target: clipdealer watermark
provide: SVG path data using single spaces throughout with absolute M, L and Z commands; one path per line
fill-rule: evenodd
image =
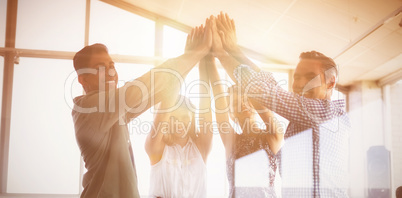
M 219 123 L 215 121 L 209 122 L 200 122 L 204 119 L 196 117 L 193 121 L 185 123 L 178 120 L 172 117 L 170 117 L 169 121 L 158 122 L 156 123 L 152 121 L 142 120 L 138 118 L 133 119 L 129 124 L 128 122 L 128 128 L 130 132 L 130 135 L 135 134 L 139 135 L 151 133 L 149 132 L 154 131 L 159 131 L 163 134 L 177 133 L 183 137 L 185 137 L 189 131 L 197 131 L 197 134 L 203 134 L 210 133 L 217 134 L 221 133 L 226 134 L 232 133 L 231 128 L 233 127 L 235 131 L 242 131 L 243 133 L 254 134 L 264 134 L 285 133 L 286 123 L 281 121 L 272 116 L 268 122 L 258 121 L 254 121 L 247 119 L 241 123 L 236 119 L 232 123 L 229 121 L 221 122 Z M 275 127 L 275 132 L 269 129 L 272 127 Z M 197 123 L 194 125 L 190 124 L 194 121 Z M 152 137 L 153 139 L 156 135 L 156 132 Z M 193 125 L 194 129 L 191 128 Z
M 98 112 L 103 113 L 107 112 L 112 113 L 118 112 L 123 114 L 128 112 L 133 114 L 140 113 L 150 106 L 156 105 L 155 98 L 155 81 L 158 73 L 162 73 L 170 75 L 170 79 L 174 79 L 181 84 L 181 89 L 185 89 L 185 96 L 190 99 L 210 97 L 211 93 L 211 89 L 209 89 L 209 82 L 205 82 L 200 80 L 195 80 L 185 84 L 185 80 L 176 70 L 161 68 L 155 68 L 150 71 L 150 78 L 148 83 L 137 79 L 127 82 L 119 81 L 119 84 L 124 82 L 124 85 L 116 89 L 116 87 L 112 84 L 106 84 L 103 82 L 101 77 L 99 77 L 99 90 L 97 100 L 94 101 L 95 105 L 87 107 L 74 104 L 74 100 L 72 92 L 74 84 L 78 85 L 78 75 L 87 74 L 96 74 L 97 72 L 104 73 L 104 67 L 102 67 L 98 69 L 87 68 L 85 69 L 80 69 L 77 73 L 73 72 L 70 74 L 65 82 L 64 91 L 64 97 L 67 104 L 70 108 L 79 113 L 94 113 Z M 227 89 L 232 86 L 230 81 L 226 80 L 220 80 L 212 84 L 212 86 L 224 86 L 230 93 L 225 92 L 217 95 L 214 97 L 214 101 L 216 101 L 223 97 L 229 97 L 229 101 L 232 102 L 235 94 L 239 95 L 244 98 L 248 97 L 239 90 L 233 93 L 233 89 Z M 158 110 L 158 113 L 172 112 L 181 106 L 184 102 L 190 111 L 193 112 L 206 113 L 211 109 L 196 109 L 183 98 L 181 98 L 172 107 L 165 110 Z M 135 89 L 137 94 L 142 96 L 142 101 L 132 101 L 125 96 Z M 204 86 L 208 92 L 206 93 L 200 93 L 193 91 L 196 86 Z M 212 108 L 212 112 L 223 113 L 230 111 L 229 110 L 229 106 L 223 109 L 216 109 Z M 239 108 L 243 104 L 237 104 Z M 253 107 L 247 106 L 248 109 Z
M 64 91 L 64 97 L 67 104 L 70 108 L 79 113 L 115 113 L 119 115 L 119 124 L 123 125 L 127 124 L 123 115 L 127 113 L 140 114 L 145 111 L 151 106 L 156 105 L 155 96 L 155 91 L 156 85 L 155 80 L 163 73 L 164 77 L 168 76 L 171 81 L 166 83 L 171 83 L 176 80 L 185 91 L 185 95 L 190 99 L 195 98 L 199 99 L 205 97 L 210 97 L 211 93 L 209 86 L 209 82 L 204 82 L 199 80 L 195 80 L 186 84 L 184 78 L 176 71 L 172 69 L 160 68 L 154 68 L 148 73 L 149 77 L 147 82 L 136 79 L 128 82 L 119 81 L 119 84 L 125 84 L 118 88 L 113 84 L 108 84 L 102 81 L 103 77 L 99 76 L 99 91 L 93 99 L 93 106 L 81 106 L 74 103 L 72 91 L 74 84 L 78 85 L 78 75 L 82 75 L 86 74 L 93 75 L 99 73 L 106 75 L 105 67 L 100 67 L 99 69 L 89 68 L 79 70 L 70 74 L 65 82 Z M 212 83 L 211 86 L 215 86 L 222 85 L 229 91 L 213 96 L 215 102 L 223 97 L 229 98 L 228 102 L 233 103 L 233 98 L 235 95 L 245 101 L 248 98 L 260 98 L 264 95 L 272 96 L 271 101 L 272 106 L 270 109 L 276 112 L 280 98 L 276 97 L 276 89 L 271 93 L 253 93 L 253 88 L 256 84 L 265 82 L 254 81 L 244 86 L 241 85 L 241 74 L 238 86 L 243 89 L 228 89 L 232 86 L 230 81 L 222 80 Z M 209 111 L 216 113 L 225 113 L 230 111 L 229 104 L 226 108 L 220 109 L 211 108 L 203 109 L 196 109 L 190 104 L 185 104 L 191 112 L 206 113 Z M 130 125 L 136 131 L 144 131 L 145 127 L 149 128 L 153 125 L 145 121 L 139 121 L 136 117 Z M 316 120 L 322 119 L 306 108 L 304 102 L 305 98 L 302 96 L 299 105 L 309 119 Z M 164 110 L 159 110 L 156 112 L 151 108 L 151 113 L 163 113 L 172 112 L 181 106 L 183 102 L 187 103 L 189 101 L 181 98 L 171 108 Z M 254 109 L 248 103 L 244 103 L 246 107 L 253 110 L 258 113 L 263 113 L 269 111 L 269 109 Z M 198 86 L 204 86 L 208 92 L 206 93 L 197 93 L 192 90 Z M 140 95 L 142 99 L 134 101 L 127 96 L 135 90 L 135 95 Z M 306 86 L 303 93 L 318 86 L 312 78 L 312 85 Z M 236 108 L 240 113 L 242 104 L 238 102 Z M 211 126 L 218 124 L 216 123 L 210 123 Z M 134 128 L 136 122 L 139 127 Z M 324 74 L 327 76 L 327 72 Z

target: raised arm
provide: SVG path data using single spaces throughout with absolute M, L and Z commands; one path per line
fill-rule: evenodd
M 197 62 L 190 62 L 190 60 L 199 60 L 205 56 L 204 50 L 209 49 L 208 47 L 212 44 L 209 19 L 207 19 L 205 29 L 203 26 L 194 28 L 188 35 L 186 44 L 185 49 L 185 53 L 178 62 L 182 61 L 187 62 L 195 65 Z M 170 129 L 168 125 L 170 116 L 170 113 L 166 112 L 162 113 L 158 111 L 154 119 L 154 124 L 150 134 L 147 137 L 145 148 L 148 155 L 152 164 L 157 163 L 161 159 L 165 145 L 163 141 L 163 133 Z M 175 70 L 165 70 L 171 68 L 163 68 L 162 75 L 165 72 L 176 75 L 181 75 L 174 82 L 170 81 L 158 81 L 162 84 L 159 86 L 168 86 L 168 89 L 162 90 L 158 93 L 167 93 L 166 90 L 170 91 L 170 94 L 166 94 L 162 97 L 158 97 L 157 99 L 164 99 L 161 103 L 160 110 L 165 110 L 173 106 L 174 106 L 178 93 L 180 89 L 180 83 L 184 81 L 185 76 L 187 75 L 190 70 L 185 70 L 188 69 L 183 67 L 181 68 L 175 68 Z M 169 83 L 179 83 L 169 89 Z M 187 57 L 187 55 L 191 55 L 192 54 L 196 57 Z M 154 80 L 157 79 L 156 75 Z
M 174 93 L 169 94 L 165 95 L 164 100 L 160 104 L 158 109 L 154 117 L 154 121 L 151 130 L 146 139 L 145 146 L 145 150 L 149 157 L 152 166 L 153 165 L 160 161 L 162 157 L 165 145 L 163 138 L 164 134 L 167 134 L 171 128 L 169 125 L 169 120 L 171 116 L 170 111 L 166 111 L 170 108 L 174 106 L 178 95 L 178 90 L 175 90 Z
M 156 105 L 162 98 L 157 96 L 159 92 L 167 92 L 174 89 L 182 83 L 189 72 L 199 60 L 209 53 L 212 43 L 212 33 L 210 27 L 210 20 L 207 18 L 205 27 L 201 32 L 201 28 L 194 28 L 188 35 L 184 54 L 174 59 L 168 61 L 152 70 L 138 79 L 139 82 L 135 82 L 141 86 L 132 86 L 132 90 L 128 92 L 125 97 L 128 102 L 127 107 L 129 108 L 136 107 L 144 104 L 138 104 L 138 97 L 142 97 L 143 101 L 145 95 L 146 95 L 144 103 L 148 104 L 153 98 Z M 135 108 L 131 113 L 136 113 L 137 108 Z M 139 94 L 137 93 L 145 92 L 149 94 Z
M 91 130 L 81 130 L 84 131 L 89 131 L 108 132 L 111 127 L 117 122 L 120 124 L 126 124 L 127 120 L 134 118 L 162 100 L 165 92 L 169 93 L 176 88 L 183 82 L 185 77 L 198 61 L 209 53 L 212 43 L 212 36 L 209 19 L 207 18 L 205 30 L 202 35 L 198 37 L 194 37 L 194 30 L 189 34 L 184 54 L 176 58 L 167 61 L 136 79 L 130 82 L 126 83 L 123 87 L 106 92 L 93 93 L 86 96 L 85 100 L 78 100 L 75 104 L 73 113 L 74 119 L 78 121 L 83 120 L 87 121 L 90 120 L 97 129 Z M 82 120 L 78 117 L 83 117 Z M 86 135 L 91 136 L 91 134 Z
M 252 99 L 249 99 L 251 103 L 265 124 L 266 126 L 267 133 L 266 135 L 270 150 L 275 154 L 279 151 L 282 145 L 284 137 L 284 129 L 280 130 L 280 123 L 278 123 L 278 121 L 275 117 L 272 111 L 265 107 L 256 101 Z
M 214 62 L 208 68 L 208 73 L 210 81 L 211 86 L 213 91 L 215 104 L 214 109 L 219 133 L 226 152 L 226 156 L 229 157 L 232 152 L 235 142 L 236 134 L 230 123 L 229 119 L 229 105 L 228 107 L 229 95 L 224 90 L 224 81 L 221 80 L 218 71 Z
M 207 72 L 207 67 L 211 64 L 213 64 L 214 58 L 211 54 L 209 54 L 201 60 L 199 65 L 200 85 L 200 92 L 199 115 L 199 120 L 200 132 L 196 140 L 196 144 L 200 151 L 203 157 L 205 163 L 210 150 L 211 150 L 213 133 L 212 128 L 212 120 L 211 103 L 211 99 L 208 73 Z
M 224 68 L 227 72 L 227 73 L 235 82 L 235 77 L 233 76 L 233 72 L 236 67 L 241 63 L 236 60 L 236 59 L 228 54 L 223 47 L 222 41 L 220 36 L 219 35 L 216 23 L 217 18 L 216 20 L 215 16 L 210 18 L 211 23 L 212 37 L 213 43 L 211 48 L 214 56 L 218 58 Z
M 225 14 L 221 12 L 217 17 L 216 25 L 217 25 L 219 35 L 220 35 L 222 41 L 223 47 L 226 51 L 227 52 L 239 62 L 242 64 L 245 64 L 250 66 L 255 70 L 259 70 L 259 67 L 252 62 L 241 50 L 237 43 L 236 31 L 235 24 L 234 20 L 229 17 L 227 13 L 225 13 Z

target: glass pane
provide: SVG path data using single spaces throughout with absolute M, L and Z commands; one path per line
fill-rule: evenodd
M 20 48 L 68 51 L 78 51 L 84 45 L 85 25 L 85 1 L 79 0 L 62 0 L 58 1 L 48 0 L 37 0 L 35 1 L 19 1 L 18 8 L 16 42 L 16 47 Z
M 118 54 L 138 56 L 154 56 L 155 23 L 152 21 L 105 3 L 98 1 L 91 1 L 91 10 L 89 44 L 98 43 L 103 43 L 108 47 L 111 54 Z
M 71 60 L 37 59 L 33 58 L 21 58 L 20 65 L 16 66 L 14 72 L 13 100 L 12 103 L 8 178 L 7 193 L 32 193 L 55 194 L 79 194 L 80 166 L 80 153 L 76 141 L 72 117 L 71 115 L 72 109 L 69 105 L 72 99 L 70 93 L 82 93 L 82 89 L 78 84 Z
M 7 2 L 7 0 L 0 0 L 0 47 L 4 47 L 5 45 L 5 38 L 6 20 Z
M 287 138 L 286 142 L 281 149 L 281 164 L 282 196 L 285 197 L 290 197 L 303 193 L 311 197 L 310 192 L 312 192 L 311 186 L 313 186 L 313 166 L 312 162 L 313 157 L 312 142 L 312 129 L 308 129 L 288 138 Z M 298 166 L 294 166 L 295 163 Z
M 259 150 L 236 160 L 235 165 L 235 180 L 236 192 L 241 191 L 238 193 L 245 194 L 249 194 L 254 196 L 252 197 L 257 197 L 258 193 L 265 192 L 261 190 L 269 186 L 269 165 L 270 165 L 267 153 L 263 150 Z
M 169 26 L 164 26 L 163 31 L 163 57 L 170 58 L 179 56 L 183 54 L 184 52 L 186 42 L 187 34 L 187 33 L 180 31 Z

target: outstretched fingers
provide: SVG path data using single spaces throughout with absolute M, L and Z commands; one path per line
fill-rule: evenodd
M 213 18 L 213 16 L 210 16 L 210 18 L 207 18 L 205 23 L 205 27 L 203 31 L 204 31 L 203 34 L 203 41 L 206 46 L 206 47 L 210 49 L 212 46 L 212 40 L 213 38 L 212 33 L 212 29 L 211 25 L 212 27 L 211 21 Z
M 233 19 L 231 19 L 231 25 L 232 31 L 236 32 L 236 30 L 235 23 Z
M 219 35 L 221 39 L 223 46 L 226 51 L 231 52 L 235 50 L 237 46 L 237 42 L 235 24 L 233 19 L 231 19 L 227 13 L 220 12 L 218 16 L 217 25 L 217 27 L 219 31 Z
M 191 32 L 187 35 L 186 45 L 185 47 L 185 51 L 187 51 L 192 50 L 194 46 L 193 45 L 193 37 L 195 30 L 195 28 L 192 28 Z

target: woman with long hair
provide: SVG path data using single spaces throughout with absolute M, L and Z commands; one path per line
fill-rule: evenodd
M 154 124 L 146 140 L 145 148 L 150 160 L 151 165 L 150 188 L 150 195 L 153 197 L 206 197 L 206 160 L 211 148 L 212 137 L 212 133 L 206 123 L 211 123 L 212 117 L 210 109 L 211 103 L 211 99 L 209 93 L 209 83 L 200 83 L 200 93 L 206 93 L 204 97 L 200 97 L 199 109 L 198 126 L 196 124 L 195 107 L 188 98 L 178 94 L 178 90 L 169 94 L 161 103 L 154 119 Z M 208 82 L 205 58 L 200 61 L 199 67 L 200 79 L 201 82 Z M 202 26 L 197 28 L 188 36 L 198 36 L 203 35 L 204 28 Z

